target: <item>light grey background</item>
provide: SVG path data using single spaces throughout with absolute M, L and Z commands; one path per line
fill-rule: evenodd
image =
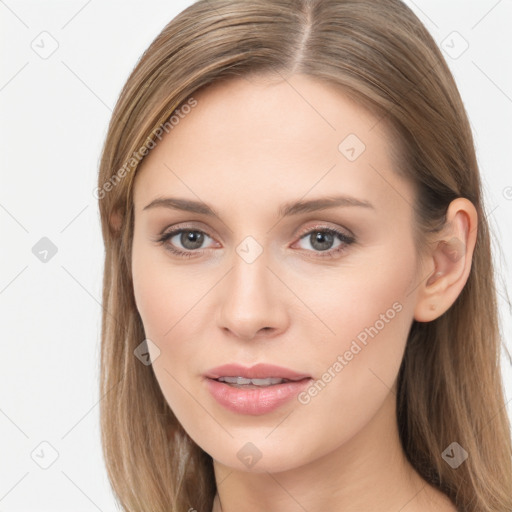
M 96 183 L 99 154 L 113 106 L 125 80 L 143 51 L 171 18 L 193 2 L 187 1 L 38 1 L 0 0 L 1 67 L 0 76 L 1 161 L 0 212 L 1 239 L 0 264 L 0 309 L 2 317 L 2 350 L 0 360 L 0 511 L 115 511 L 100 452 L 98 373 L 101 286 L 103 250 L 96 199 L 91 195 Z M 511 50 L 512 36 L 508 20 L 512 19 L 512 3 L 508 0 L 451 1 L 407 1 L 445 51 L 469 113 L 474 132 L 487 201 L 488 217 L 502 249 L 496 255 L 503 332 L 510 351 L 511 315 L 506 300 L 511 271 L 507 264 L 512 254 L 512 175 L 510 169 L 512 94 Z M 58 252 L 44 264 L 31 251 L 42 237 L 50 238 Z M 503 362 L 507 399 L 512 401 L 512 370 Z M 46 470 L 40 466 L 52 463 L 55 449 L 59 457 Z

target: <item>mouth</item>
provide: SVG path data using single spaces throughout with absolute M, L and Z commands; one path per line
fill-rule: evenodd
M 229 364 L 211 369 L 203 375 L 207 389 L 213 398 L 222 406 L 232 412 L 248 415 L 261 415 L 269 413 L 288 403 L 308 386 L 313 379 L 310 375 L 297 372 L 287 368 L 266 364 L 259 364 L 249 368 L 236 364 Z
M 223 377 L 220 377 L 216 379 L 212 379 L 226 384 L 231 387 L 243 389 L 256 389 L 275 386 L 285 383 L 292 382 L 298 382 L 309 379 L 309 377 L 293 379 L 275 377 L 263 378 L 256 378 L 252 379 L 236 376 L 238 377 L 230 376 Z

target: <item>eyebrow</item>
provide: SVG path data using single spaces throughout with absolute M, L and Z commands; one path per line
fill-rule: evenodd
M 345 207 L 354 206 L 375 209 L 373 205 L 367 201 L 358 199 L 350 196 L 343 195 L 339 196 L 329 196 L 305 201 L 301 200 L 293 202 L 284 203 L 279 209 L 278 216 L 283 217 L 312 212 L 337 207 Z M 168 197 L 157 197 L 142 209 L 146 210 L 158 207 L 163 207 L 171 209 L 186 211 L 211 216 L 218 216 L 215 210 L 204 202 L 180 198 Z

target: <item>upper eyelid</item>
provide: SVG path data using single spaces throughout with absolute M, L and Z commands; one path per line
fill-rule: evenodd
M 351 238 L 355 238 L 354 234 L 349 228 L 339 226 L 335 228 L 331 227 L 326 224 L 320 224 L 316 226 L 311 226 L 303 230 L 299 230 L 296 236 L 302 237 L 316 230 L 319 231 L 334 231 L 334 232 L 338 231 L 340 232 L 347 231 L 346 236 Z
M 177 224 L 170 227 L 169 226 L 163 229 L 160 234 L 163 236 L 166 234 L 173 233 L 181 231 L 197 231 L 206 234 L 212 238 L 216 238 L 210 234 L 207 228 L 198 227 L 194 226 Z M 310 226 L 306 228 L 301 229 L 297 232 L 295 236 L 301 236 L 315 230 L 341 230 L 346 230 L 352 237 L 353 235 L 351 230 L 343 226 L 335 227 L 329 226 L 327 222 L 325 223 L 320 223 L 315 226 Z
M 199 228 L 192 226 L 185 226 L 177 225 L 170 228 L 166 228 L 161 232 L 159 236 L 160 238 L 169 235 L 175 236 L 181 232 L 186 231 L 195 231 L 200 232 L 204 234 L 213 239 L 216 238 L 210 234 L 207 230 L 203 228 Z

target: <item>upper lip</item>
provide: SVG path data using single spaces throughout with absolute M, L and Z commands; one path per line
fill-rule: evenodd
M 203 374 L 206 378 L 217 379 L 220 377 L 241 377 L 249 379 L 261 379 L 273 377 L 296 381 L 311 377 L 309 375 L 297 372 L 287 368 L 269 364 L 260 363 L 250 367 L 246 367 L 235 363 L 231 363 L 211 368 Z

